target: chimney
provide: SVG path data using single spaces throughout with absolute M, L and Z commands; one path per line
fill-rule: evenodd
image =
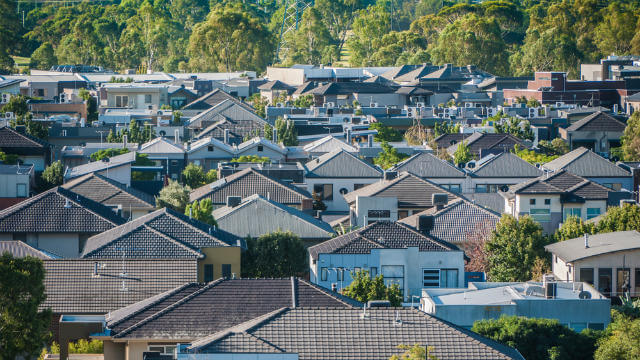
M 369 134 L 368 137 L 368 147 L 370 148 L 374 147 L 373 146 L 374 135 L 373 134 Z
M 224 138 L 223 140 L 225 144 L 229 144 L 230 129 L 229 131 L 229 129 L 225 129 L 224 132 Z
M 272 133 L 272 139 L 273 143 L 277 144 L 278 142 L 278 138 L 277 129 L 273 128 Z
M 435 193 L 433 194 L 432 195 L 432 202 L 438 211 L 439 210 L 443 209 L 448 200 L 448 195 L 444 193 Z
M 423 233 L 428 234 L 429 234 L 432 229 L 433 229 L 434 223 L 434 219 L 433 215 L 419 215 L 418 217 L 417 226 L 417 230 Z
M 347 128 L 346 131 L 346 142 L 349 144 L 351 144 L 351 128 Z
M 398 174 L 396 171 L 385 171 L 384 174 L 384 180 L 388 180 L 386 181 L 392 180 L 396 178 Z
M 123 148 L 126 149 L 127 147 L 128 137 L 125 133 L 123 136 Z
M 180 142 L 180 136 L 179 131 L 177 128 L 174 133 L 174 142 L 177 144 L 181 143 Z
M 585 248 L 589 248 L 589 235 L 590 234 L 586 233 L 584 235 L 584 240 Z

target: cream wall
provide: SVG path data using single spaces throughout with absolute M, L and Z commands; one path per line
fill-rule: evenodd
M 10 175 L 2 175 L 0 182 L 0 197 L 13 198 L 17 197 L 17 184 L 25 184 L 27 193 L 26 194 L 28 197 L 30 188 L 30 175 L 22 175 L 12 174 Z
M 237 246 L 232 246 L 228 247 L 200 248 L 205 255 L 205 258 L 198 261 L 198 280 L 202 282 L 204 279 L 204 264 L 214 264 L 214 274 L 213 278 L 216 279 L 222 277 L 222 264 L 231 264 L 231 273 L 236 275 L 239 279 L 241 275 L 241 248 Z
M 118 167 L 112 168 L 98 172 L 98 174 L 102 175 L 106 177 L 127 185 L 127 186 L 131 186 L 131 164 L 125 164 Z

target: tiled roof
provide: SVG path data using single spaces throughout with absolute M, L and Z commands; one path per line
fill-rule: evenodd
M 432 197 L 433 193 L 440 193 L 447 194 L 449 201 L 459 196 L 448 191 L 429 181 L 406 172 L 401 172 L 394 180 L 382 180 L 359 189 L 344 195 L 345 200 L 352 205 L 356 200 L 357 196 L 397 197 L 398 201 L 398 207 L 413 208 L 428 208 L 433 206 Z
M 574 123 L 565 129 L 568 131 L 587 131 L 624 132 L 627 125 L 608 114 L 601 111 L 598 111 Z
M 447 251 L 458 250 L 455 246 L 434 239 L 416 231 L 408 226 L 397 222 L 380 221 L 371 224 L 365 227 L 334 238 L 313 246 L 308 249 L 309 253 L 313 259 L 317 259 L 319 254 L 370 254 L 372 249 L 402 249 L 410 247 L 418 247 L 420 251 L 424 252 L 429 251 Z
M 40 250 L 30 246 L 24 242 L 20 241 L 15 241 L 11 240 L 7 241 L 3 240 L 4 241 L 0 241 L 0 255 L 6 252 L 10 253 L 14 257 L 18 258 L 22 258 L 28 256 L 35 257 L 41 259 L 50 259 L 53 257 L 51 255 Z
M 471 153 L 477 156 L 481 153 L 482 150 L 491 150 L 510 151 L 514 149 L 516 144 L 522 148 L 528 148 L 525 142 L 510 134 L 484 133 L 475 133 L 470 136 L 465 138 L 464 141 L 467 145 Z M 457 150 L 458 144 L 455 144 L 448 147 L 447 151 L 452 154 Z
M 208 93 L 188 104 L 183 107 L 184 110 L 201 110 L 210 108 L 226 100 L 229 100 L 239 104 L 244 107 L 248 110 L 253 110 L 249 105 L 220 89 L 215 89 Z
M 504 152 L 497 155 L 492 154 L 477 162 L 476 163 L 476 167 L 472 173 L 474 177 L 501 178 L 514 178 L 539 177 L 544 173 L 533 165 L 514 154 L 509 152 Z
M 305 166 L 308 172 L 306 177 L 339 178 L 381 178 L 383 174 L 382 170 L 377 167 L 370 164 L 359 158 L 353 154 L 342 149 L 338 149 L 323 155 L 306 163 Z
M 439 136 L 434 140 L 439 148 L 447 148 L 453 145 L 457 145 L 461 141 L 467 138 L 473 134 L 466 133 L 450 133 L 444 134 Z
M 93 234 L 103 232 L 123 223 L 126 221 L 109 208 L 94 201 L 59 187 L 52 189 L 25 200 L 0 212 L 0 233 L 88 233 Z
M 7 152 L 14 154 L 20 154 L 24 152 L 29 152 L 34 150 L 40 152 L 44 151 L 49 145 L 44 141 L 27 134 L 23 134 L 7 126 L 0 126 L 0 149 L 3 149 Z
M 101 160 L 92 162 L 67 169 L 64 176 L 67 181 L 74 178 L 88 174 L 100 171 L 117 167 L 128 164 L 133 164 L 136 160 L 136 151 L 127 153 L 111 157 L 106 161 Z
M 267 82 L 259 86 L 258 87 L 259 90 L 285 90 L 289 91 L 294 89 L 294 87 L 288 85 L 279 80 L 273 80 L 268 82 Z
M 489 231 L 495 229 L 497 223 L 500 219 L 500 215 L 497 213 L 462 199 L 455 199 L 439 210 L 432 208 L 402 219 L 398 221 L 416 228 L 417 228 L 419 216 L 426 215 L 434 217 L 433 228 L 429 231 L 429 235 L 439 240 L 451 243 L 462 243 L 468 241 L 468 236 L 481 229 L 485 229 Z
M 584 147 L 581 147 L 543 165 L 544 168 L 551 171 L 556 171 L 562 169 L 566 170 L 576 175 L 584 177 L 630 177 L 631 173 Z
M 350 152 L 356 152 L 357 150 L 355 147 L 345 142 L 330 135 L 326 136 L 309 144 L 304 145 L 303 149 L 307 152 L 324 153 L 328 153 L 340 149 Z
M 428 153 L 418 153 L 393 167 L 392 171 L 406 171 L 422 178 L 465 178 L 465 172 L 448 162 L 440 159 L 433 155 Z
M 225 128 L 229 130 L 231 136 L 243 138 L 249 136 L 257 131 L 261 134 L 264 130 L 264 126 L 269 123 L 257 115 L 252 109 L 248 109 L 234 101 L 229 100 L 225 100 L 220 103 L 212 107 L 197 115 L 189 120 L 189 127 L 204 129 L 198 134 L 197 139 L 206 136 L 213 136 L 217 138 L 223 137 Z
M 169 209 L 163 208 L 92 237 L 88 239 L 81 257 L 86 258 L 121 258 L 124 250 L 126 258 L 165 259 L 192 258 L 203 258 L 200 248 L 223 247 L 239 244 L 240 238 L 221 230 L 214 229 L 205 224 Z
M 386 93 L 390 94 L 395 92 L 395 88 L 393 87 L 376 83 L 360 82 L 330 82 L 330 83 L 320 86 L 310 91 L 311 94 L 324 96 L 328 95 L 349 94 L 358 93 L 373 94 Z
M 441 360 L 462 359 L 524 359 L 516 350 L 413 308 L 374 308 L 367 310 L 367 316 L 363 316 L 362 309 L 328 308 L 305 308 L 301 307 L 280 309 L 263 316 L 203 338 L 192 343 L 188 350 L 201 354 L 212 353 L 244 353 L 251 352 L 296 354 L 300 360 L 371 359 L 387 359 L 394 355 L 400 355 L 405 351 L 397 347 L 402 344 L 428 346 L 432 347 L 431 354 Z
M 566 197 L 570 197 L 576 201 L 593 200 L 607 200 L 611 190 L 603 186 L 566 171 L 561 170 L 551 174 L 542 176 L 517 185 L 512 186 L 509 190 L 509 194 L 561 194 Z
M 198 200 L 205 198 L 210 198 L 214 204 L 226 204 L 226 200 L 228 196 L 240 196 L 244 198 L 256 194 L 260 195 L 286 205 L 301 204 L 303 200 L 311 199 L 311 195 L 305 190 L 299 189 L 263 175 L 251 168 L 247 168 L 210 184 L 205 185 L 192 191 L 190 196 L 191 201 Z
M 112 207 L 122 205 L 123 211 L 130 208 L 152 210 L 155 208 L 155 201 L 154 197 L 141 191 L 95 173 L 91 173 L 73 180 L 62 185 L 61 187 L 100 203 L 104 205 Z
M 47 297 L 42 307 L 51 308 L 54 313 L 89 313 L 104 314 L 150 297 L 189 282 L 197 281 L 197 259 L 174 260 L 123 260 L 121 259 L 62 259 L 60 260 L 44 260 L 44 265 L 46 272 L 44 283 Z M 123 269 L 127 276 L 122 278 Z M 96 263 L 98 276 L 95 276 Z
M 290 306 L 310 307 L 325 306 L 357 309 L 361 307 L 361 303 L 298 278 L 284 278 L 280 279 L 220 279 L 204 285 L 184 284 L 171 291 L 156 297 L 114 312 L 106 321 L 113 338 L 194 339 L 211 334 L 263 315 L 280 308 Z

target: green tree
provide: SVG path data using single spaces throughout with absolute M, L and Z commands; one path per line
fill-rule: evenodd
M 264 156 L 263 157 L 256 155 L 244 155 L 237 158 L 234 158 L 230 160 L 230 162 L 247 163 L 270 163 L 271 161 L 272 160 L 268 157 Z
M 528 360 L 569 359 L 591 359 L 596 348 L 597 333 L 587 329 L 581 333 L 577 333 L 571 329 L 555 320 L 545 319 L 536 319 L 513 316 L 503 316 L 497 319 L 475 321 L 471 330 L 483 336 L 517 349 L 524 358 Z
M 456 150 L 454 153 L 454 163 L 457 165 L 464 164 L 468 162 L 473 159 L 473 157 L 467 144 L 463 141 L 461 141 L 458 145 Z
M 433 347 L 429 346 L 426 347 L 419 344 L 415 344 L 412 346 L 402 344 L 398 345 L 398 349 L 405 350 L 404 354 L 398 355 L 394 355 L 388 359 L 391 360 L 439 360 L 436 356 L 430 353 L 433 351 Z
M 91 96 L 90 92 L 83 88 L 80 89 L 78 94 L 80 98 L 81 98 L 86 102 L 87 110 L 87 121 L 90 122 L 98 120 L 98 113 L 97 102 L 95 97 Z
M 177 181 L 169 180 L 168 184 L 161 189 L 156 199 L 156 206 L 159 208 L 167 207 L 184 214 L 186 207 L 190 200 L 190 188 L 180 185 Z
M 384 169 L 390 168 L 396 164 L 408 158 L 410 156 L 404 153 L 400 153 L 396 148 L 390 145 L 386 142 L 382 142 L 381 145 L 382 150 L 377 157 L 373 159 L 374 163 Z
M 544 154 L 554 156 L 552 155 L 556 155 L 560 156 L 565 154 L 569 151 L 569 147 L 567 143 L 563 139 L 559 138 L 555 138 L 550 142 L 546 140 L 540 140 L 538 143 L 538 147 Z
M 540 102 L 536 99 L 532 97 L 526 103 L 528 107 L 536 108 L 541 106 Z
M 624 156 L 624 160 L 629 161 L 636 161 L 640 160 L 640 111 L 635 111 L 632 115 L 627 121 L 627 125 L 624 131 L 624 133 L 621 139 L 622 145 L 622 149 Z
M 199 201 L 197 200 L 192 203 L 187 205 L 185 209 L 185 214 L 195 219 L 205 223 L 212 226 L 217 226 L 217 223 L 213 217 L 212 213 L 213 209 L 212 201 L 209 199 L 203 199 Z
M 154 180 L 155 176 L 154 172 L 150 172 L 138 171 L 132 170 L 132 180 L 137 181 L 149 181 Z M 155 166 L 154 162 L 148 158 L 148 154 L 136 153 L 136 160 L 134 164 L 136 166 Z
M 49 70 L 52 66 L 57 65 L 57 58 L 55 57 L 54 50 L 50 42 L 44 42 L 40 47 L 33 52 L 30 58 L 30 68 L 43 69 Z
M 352 66 L 370 66 L 374 65 L 372 56 L 376 51 L 383 36 L 390 31 L 390 19 L 389 12 L 384 1 L 375 5 L 371 5 L 365 9 L 358 11 L 353 21 L 352 30 L 352 35 L 347 41 L 348 46 L 351 51 L 351 56 L 348 63 Z
M 516 155 L 522 159 L 532 164 L 543 164 L 553 160 L 559 157 L 558 155 L 549 155 L 537 152 L 533 150 L 521 149 L 517 146 L 514 150 Z
M 537 71 L 563 71 L 568 72 L 570 76 L 577 76 L 577 67 L 582 55 L 578 49 L 575 38 L 570 32 L 569 34 L 558 28 L 551 27 L 544 29 L 529 29 L 524 43 L 522 47 L 510 57 L 511 68 L 514 75 L 527 75 L 532 74 Z
M 125 148 L 110 148 L 106 149 L 102 149 L 94 153 L 90 156 L 91 161 L 97 161 L 101 160 L 105 158 L 110 158 L 114 156 L 121 155 L 129 152 L 129 149 Z
M 202 167 L 193 163 L 189 163 L 182 172 L 182 177 L 185 184 L 186 185 L 193 189 L 201 186 L 205 184 L 206 178 L 205 174 Z
M 537 258 L 546 259 L 544 247 L 549 241 L 543 234 L 542 226 L 526 214 L 518 219 L 505 213 L 496 226 L 485 246 L 488 253 L 489 267 L 488 277 L 492 281 L 504 282 L 509 281 L 527 281 L 532 279 L 532 270 Z
M 555 241 L 563 241 L 580 237 L 586 233 L 591 234 L 595 233 L 595 228 L 594 224 L 589 223 L 585 223 L 582 219 L 575 216 L 568 216 L 563 222 L 561 227 L 554 233 L 553 237 Z
M 351 284 L 342 289 L 342 294 L 352 298 L 363 303 L 365 303 L 371 300 L 388 300 L 391 304 L 391 306 L 401 306 L 403 298 L 403 296 L 398 285 L 394 284 L 388 287 L 384 284 L 383 276 L 381 274 L 372 279 L 367 269 L 354 272 L 351 272 L 352 280 Z
M 322 19 L 325 23 L 331 37 L 337 44 L 337 49 L 336 53 L 340 54 L 346 41 L 348 32 L 352 27 L 353 22 L 356 17 L 357 10 L 364 9 L 374 1 L 368 0 L 316 0 L 314 6 L 320 13 Z M 283 17 L 281 15 L 279 19 Z
M 513 117 L 508 117 L 510 118 L 501 119 L 501 121 L 494 122 L 494 128 L 496 131 L 496 133 L 505 133 L 510 134 L 521 139 L 528 140 L 534 140 L 534 135 L 528 120 L 521 120 L 517 118 Z
M 51 322 L 51 309 L 38 310 L 46 298 L 44 282 L 45 270 L 41 260 L 33 257 L 15 258 L 10 253 L 5 253 L 0 256 L 0 339 L 1 359 L 14 359 L 18 357 L 32 358 L 38 355 L 43 346 L 52 336 L 49 329 Z
M 459 133 L 460 131 L 460 126 L 457 122 L 455 125 L 452 121 L 447 122 L 441 121 L 443 122 L 439 121 L 434 124 L 434 136 L 437 137 L 444 134 L 455 133 Z
M 277 231 L 272 233 L 266 234 L 261 236 L 256 239 L 251 237 L 247 238 L 247 249 L 242 255 L 242 269 L 244 277 L 285 277 L 298 275 L 307 271 L 307 253 L 301 239 L 295 234 L 289 231 Z
M 295 128 L 295 123 L 291 120 L 285 120 L 281 118 L 277 118 L 275 122 L 275 128 L 277 132 L 278 142 L 286 146 L 298 146 L 297 130 Z
M 41 186 L 43 190 L 49 189 L 63 184 L 64 169 L 62 164 L 60 160 L 59 160 L 47 166 L 41 175 Z
M 18 95 L 16 96 L 12 96 L 7 104 L 6 104 L 1 108 L 1 112 L 13 112 L 16 117 L 22 117 L 28 114 L 29 110 L 26 97 L 22 95 Z
M 602 54 L 629 55 L 632 48 L 632 40 L 636 32 L 636 24 L 638 23 L 637 6 L 634 7 L 630 4 L 626 4 L 613 0 L 603 12 L 603 20 L 595 27 L 595 40 L 598 48 Z
M 21 36 L 21 30 L 22 28 L 17 16 L 16 2 L 8 0 L 0 0 L 0 12 L 3 16 L 0 19 L 0 32 L 3 36 L 0 36 L 0 73 L 10 73 L 14 64 L 13 60 L 10 56 L 13 52 L 17 43 Z
M 375 134 L 374 139 L 380 142 L 398 142 L 403 140 L 403 135 L 397 130 L 389 126 L 386 126 L 380 122 L 374 122 L 369 125 L 369 130 L 377 130 L 377 134 Z
M 217 180 L 218 180 L 218 175 L 217 170 L 213 169 L 210 169 L 205 175 L 205 183 L 209 184 Z
M 313 95 L 309 94 L 301 96 L 294 100 L 293 104 L 295 107 L 302 108 L 307 108 L 311 107 L 314 103 L 314 100 Z
M 304 12 L 301 21 L 297 30 L 288 34 L 290 47 L 287 52 L 284 63 L 289 66 L 295 64 L 313 64 L 330 63 L 339 56 L 335 50 L 327 53 L 326 49 L 334 42 L 325 24 L 322 20 L 320 12 L 315 7 L 309 7 Z
M 313 210 L 325 211 L 327 208 L 326 204 L 323 201 L 319 194 L 314 191 L 312 195 L 313 203 Z
M 633 204 L 625 204 L 621 207 L 610 207 L 597 224 L 597 232 L 631 231 L 632 230 L 640 231 L 640 206 Z
M 248 101 L 252 106 L 256 112 L 257 115 L 263 118 L 267 117 L 266 116 L 266 108 L 269 104 L 266 98 L 261 96 L 260 93 L 255 93 L 249 97 Z M 265 135 L 271 136 L 271 134 L 265 131 Z M 269 125 L 265 124 L 265 129 Z

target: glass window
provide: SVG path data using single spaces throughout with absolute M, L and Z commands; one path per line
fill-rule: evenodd
M 551 199 L 544 199 L 544 204 L 546 205 L 550 205 L 551 203 Z
M 171 166 L 177 166 L 178 164 L 178 160 L 171 160 Z
M 600 215 L 601 213 L 601 209 L 599 208 L 587 208 L 587 219 L 591 219 L 596 217 Z
M 27 197 L 27 185 L 23 183 L 18 183 L 17 186 L 16 192 L 17 192 L 16 196 L 19 197 Z
M 449 190 L 452 192 L 457 193 L 461 193 L 461 185 L 459 184 L 450 184 L 449 186 Z
M 483 184 L 477 184 L 476 187 L 476 193 L 487 193 L 487 185 Z
M 222 264 L 222 277 L 226 278 L 230 278 L 231 276 L 231 264 Z
M 214 269 L 213 264 L 205 264 L 204 267 L 204 282 L 210 282 L 214 280 Z
M 327 281 L 328 275 L 328 269 L 326 267 L 322 267 L 321 270 L 321 281 Z
M 258 145 L 257 147 L 257 151 L 259 152 L 263 152 L 264 148 L 263 149 L 263 145 Z
M 340 267 L 339 266 L 336 270 L 337 276 L 337 281 L 343 281 L 344 279 L 344 268 Z
M 529 202 L 530 205 L 535 205 L 536 203 L 536 199 L 530 199 Z
M 550 210 L 550 209 L 546 208 L 548 209 L 530 209 L 530 216 L 535 220 L 539 222 L 547 222 L 551 221 Z M 530 200 L 534 200 L 536 199 L 532 199 Z
M 594 269 L 592 268 L 580 268 L 580 280 L 581 282 L 585 282 L 591 285 L 595 284 L 594 283 Z
M 616 285 L 616 292 L 619 293 L 624 293 L 630 291 L 630 286 L 631 282 L 630 275 L 630 269 L 628 268 L 618 268 L 617 270 Z
M 635 271 L 635 296 L 638 296 L 640 293 L 640 268 L 636 268 Z
M 323 200 L 333 201 L 333 185 L 331 184 L 314 184 L 314 189 L 313 191 Z
M 115 97 L 116 103 L 116 107 L 128 107 L 128 96 L 124 95 L 116 95 Z
M 404 265 L 386 265 L 381 267 L 382 273 L 385 285 L 390 286 L 397 283 L 402 293 L 403 293 L 404 285 Z
M 458 286 L 458 269 L 441 269 L 440 272 L 440 287 L 443 288 L 457 288 Z
M 375 278 L 378 274 L 378 270 L 377 267 L 371 267 L 369 271 L 370 272 L 370 276 L 371 278 Z
M 176 345 L 149 345 L 148 347 L 148 351 L 153 352 L 159 352 L 161 356 L 162 355 L 175 355 L 174 352 L 175 354 Z
M 423 287 L 439 287 L 440 285 L 440 270 L 438 269 L 423 269 Z
M 145 102 L 146 104 L 150 104 L 152 101 L 152 95 L 150 94 L 145 94 Z
M 409 216 L 408 214 L 409 214 L 408 210 L 398 210 L 398 219 L 402 219 L 405 218 Z
M 616 191 L 620 191 L 622 188 L 622 184 L 620 183 L 603 183 L 602 185 L 612 190 Z
M 573 216 L 579 218 L 581 218 L 581 208 L 564 208 L 563 211 L 563 220 L 566 220 L 569 216 Z
M 390 216 L 390 210 L 368 210 L 367 212 L 367 216 L 370 218 L 389 218 Z
M 210 152 L 213 152 L 214 150 L 214 146 L 210 145 L 209 145 L 207 150 Z
M 612 290 L 612 268 L 598 268 L 598 290 L 605 295 L 610 295 Z
M 575 331 L 578 332 L 580 332 L 586 328 L 587 328 L 587 323 L 574 323 L 572 322 L 570 327 Z

